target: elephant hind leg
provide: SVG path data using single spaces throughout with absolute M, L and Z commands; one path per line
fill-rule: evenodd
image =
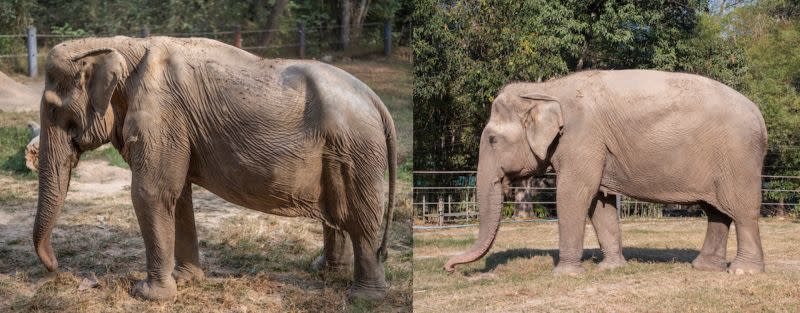
M 728 272 L 736 274 L 759 273 L 764 271 L 763 254 L 758 223 L 761 204 L 760 177 L 753 175 L 738 175 L 734 184 L 722 185 L 718 193 L 718 200 L 720 204 L 719 211 L 726 212 L 732 219 L 736 229 L 737 247 L 737 254 L 733 261 L 728 268 Z
M 377 250 L 380 244 L 380 239 L 377 232 L 369 233 L 356 231 L 350 233 L 355 257 L 354 278 L 353 284 L 348 294 L 350 299 L 380 300 L 384 297 L 388 289 L 385 279 L 384 267 L 378 256 Z
M 708 204 L 704 204 L 703 208 L 707 216 L 708 222 L 706 237 L 700 253 L 692 263 L 693 268 L 705 271 L 725 271 L 727 267 L 726 260 L 726 254 L 729 229 L 732 219 L 728 216 L 716 208 Z
M 311 265 L 310 271 L 331 270 L 338 270 L 350 268 L 353 263 L 353 250 L 347 233 L 341 226 L 349 216 L 348 207 L 347 187 L 345 186 L 343 169 L 345 169 L 337 158 L 325 158 L 323 166 L 321 203 L 322 209 L 328 221 L 340 226 L 339 230 L 323 222 L 323 254 L 318 257 Z
M 198 241 L 194 216 L 191 192 L 191 183 L 187 182 L 182 191 L 175 205 L 175 244 L 174 249 L 175 261 L 175 268 L 172 274 L 179 286 L 183 284 L 204 279 L 204 274 L 200 265 Z
M 380 228 L 383 218 L 383 173 L 376 171 L 372 173 L 361 173 L 362 176 L 355 176 L 347 186 L 348 205 L 351 210 L 346 227 L 351 239 L 354 253 L 354 281 L 349 293 L 350 299 L 378 300 L 383 298 L 388 290 L 388 286 L 385 280 L 384 265 L 378 254 L 378 250 L 381 243 Z
M 335 229 L 327 225 L 323 224 L 323 237 L 324 241 L 323 252 L 311 265 L 311 271 L 333 270 L 335 271 L 342 270 L 346 270 L 352 268 L 353 262 L 353 249 L 348 235 L 345 231 Z
M 759 273 L 764 272 L 764 267 L 763 254 L 758 223 L 758 216 L 760 212 L 754 209 L 752 214 L 741 214 L 745 216 L 737 216 L 734 220 L 736 230 L 737 244 L 737 252 L 736 256 L 727 271 L 734 274 Z
M 616 208 L 614 195 L 605 195 L 599 192 L 594 202 L 594 206 L 590 208 L 589 215 L 604 256 L 603 261 L 599 263 L 598 269 L 603 270 L 607 270 L 617 268 L 626 265 L 626 261 L 622 253 L 621 233 Z

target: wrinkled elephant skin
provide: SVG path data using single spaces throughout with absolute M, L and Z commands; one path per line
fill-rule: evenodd
M 695 75 L 644 70 L 622 70 L 618 71 L 586 71 L 543 83 L 516 83 L 505 86 L 493 102 L 490 118 L 481 136 L 477 179 L 480 225 L 478 239 L 468 251 L 449 260 L 444 268 L 452 272 L 456 265 L 475 261 L 487 253 L 495 238 L 499 226 L 502 197 L 501 181 L 540 175 L 550 164 L 557 174 L 557 208 L 559 235 L 559 261 L 553 273 L 575 275 L 585 272 L 581 264 L 586 216 L 590 217 L 605 257 L 597 268 L 611 269 L 626 265 L 622 255 L 620 229 L 613 194 L 622 194 L 645 201 L 702 205 L 708 216 L 708 230 L 700 253 L 692 264 L 697 270 L 727 271 L 738 274 L 763 272 L 764 266 L 758 223 L 761 201 L 761 172 L 767 145 L 767 134 L 763 118 L 756 105 L 738 92 L 716 81 Z M 729 267 L 726 263 L 727 239 L 731 222 L 735 224 L 738 247 L 736 256 Z
M 82 153 L 110 141 L 128 163 L 132 172 L 131 196 L 146 248 L 147 278 L 136 285 L 133 293 L 147 299 L 162 300 L 175 298 L 177 284 L 202 279 L 190 186 L 195 183 L 231 202 L 247 208 L 277 215 L 311 217 L 324 225 L 325 248 L 321 268 L 353 265 L 354 281 L 349 294 L 354 298 L 381 299 L 387 290 L 383 268 L 394 199 L 396 168 L 396 140 L 394 123 L 384 104 L 368 86 L 342 70 L 319 62 L 263 59 L 231 46 L 207 39 L 145 38 L 112 37 L 68 41 L 54 47 L 47 56 L 46 85 L 42 97 L 39 151 L 39 199 L 33 234 L 35 249 L 40 259 L 51 272 L 59 266 L 49 238 L 68 189 L 70 173 Z M 384 212 L 384 172 L 389 169 L 388 209 Z M 380 236 L 382 222 L 384 235 Z

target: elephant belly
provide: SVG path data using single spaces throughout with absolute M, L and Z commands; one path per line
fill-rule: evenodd
M 324 218 L 319 207 L 321 167 L 317 164 L 305 162 L 285 162 L 280 165 L 249 167 L 244 164 L 231 164 L 202 167 L 207 170 L 194 177 L 192 182 L 205 188 L 225 200 L 240 206 L 267 213 L 290 217 L 308 217 L 320 219 Z
M 655 167 L 648 164 L 629 164 L 623 167 L 612 160 L 606 164 L 600 186 L 599 191 L 621 194 L 644 201 L 677 204 L 687 204 L 710 200 L 713 195 L 713 181 L 711 176 L 705 174 L 708 170 L 696 169 L 693 165 L 682 164 L 671 164 L 665 167 Z

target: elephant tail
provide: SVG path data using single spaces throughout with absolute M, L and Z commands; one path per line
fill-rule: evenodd
M 378 258 L 384 262 L 388 256 L 388 239 L 393 216 L 393 212 L 395 205 L 396 176 L 397 166 L 397 144 L 396 131 L 393 120 L 386 107 L 377 95 L 372 93 L 373 102 L 376 108 L 380 113 L 384 128 L 384 132 L 386 140 L 387 152 L 387 159 L 389 175 L 389 185 L 387 209 L 385 213 L 384 230 L 381 244 L 378 250 Z

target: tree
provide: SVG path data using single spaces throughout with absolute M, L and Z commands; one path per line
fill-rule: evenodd
M 275 31 L 277 31 L 278 21 L 279 18 L 283 13 L 288 3 L 288 0 L 275 0 L 275 3 L 272 8 L 270 12 L 269 16 L 265 25 L 265 31 L 260 41 L 259 46 L 265 46 L 269 45 Z
M 728 47 L 726 39 L 715 35 L 706 35 L 703 41 L 696 39 L 700 34 L 708 3 L 700 0 L 670 1 L 637 1 L 629 0 L 584 1 L 572 0 L 552 1 L 536 0 L 516 1 L 496 0 L 474 1 L 451 1 L 417 0 L 413 18 L 418 26 L 414 31 L 412 47 L 414 53 L 415 145 L 415 169 L 472 170 L 476 164 L 480 133 L 488 117 L 491 101 L 504 84 L 515 81 L 537 81 L 565 75 L 577 70 L 598 69 L 649 68 L 673 71 L 685 71 L 707 75 L 737 87 L 746 68 L 741 50 Z
M 745 78 L 745 94 L 759 106 L 765 119 L 769 135 L 769 146 L 765 164 L 764 174 L 772 175 L 800 176 L 800 126 L 800 4 L 795 1 L 777 0 L 763 0 L 756 3 L 738 7 L 720 19 L 722 32 L 735 39 L 737 44 L 743 48 L 750 64 L 750 68 Z M 773 191 L 765 193 L 764 202 L 784 203 L 792 194 L 780 190 L 800 190 L 800 181 L 766 179 L 765 186 Z M 777 215 L 782 215 L 786 212 L 784 206 L 776 206 Z M 793 213 L 800 213 L 796 206 Z
M 340 13 L 341 11 L 340 20 L 340 41 L 341 49 L 344 50 L 348 48 L 350 43 L 350 29 L 351 25 L 352 3 L 350 0 L 342 0 L 340 3 Z

